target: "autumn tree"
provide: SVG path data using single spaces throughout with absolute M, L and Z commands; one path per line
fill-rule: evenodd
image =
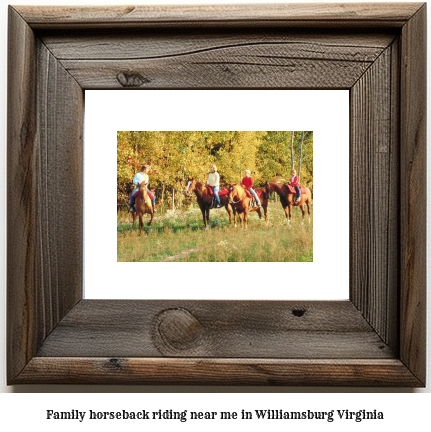
M 208 176 L 210 163 L 214 163 L 218 166 L 222 184 L 241 182 L 245 169 L 250 169 L 256 186 L 277 176 L 289 179 L 292 161 L 296 164 L 301 160 L 301 183 L 312 187 L 313 165 L 313 132 L 261 131 L 118 131 L 117 136 L 117 203 L 127 203 L 133 187 L 132 182 L 134 176 L 144 164 L 149 166 L 150 186 L 156 193 L 157 200 L 167 197 L 171 199 L 174 192 L 176 196 L 176 202 L 181 206 L 188 176 L 205 182 Z

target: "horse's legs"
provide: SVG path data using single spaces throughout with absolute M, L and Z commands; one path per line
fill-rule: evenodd
M 304 203 L 303 203 L 298 207 L 300 207 L 302 214 L 302 218 L 301 225 L 305 224 L 304 223 L 305 211 L 304 207 Z
M 204 223 L 203 229 L 207 228 L 206 227 L 206 219 L 205 208 L 201 208 L 202 215 L 203 219 L 203 225 Z
M 136 213 L 134 212 L 132 212 L 133 221 L 132 225 L 132 229 L 135 229 L 135 227 Z
M 143 228 L 143 223 L 142 216 L 143 215 L 139 214 L 139 231 L 141 232 Z
M 258 207 L 256 211 L 258 213 L 259 217 L 260 220 L 262 217 L 261 210 L 262 209 Z
M 248 213 L 248 209 L 247 207 L 244 211 L 244 229 L 247 230 L 247 225 Z
M 311 205 L 311 201 L 309 197 L 306 202 L 308 211 L 309 219 L 309 225 L 311 222 L 311 211 L 310 213 Z
M 206 209 L 205 211 L 206 215 L 206 229 L 209 229 L 210 227 L 209 217 L 210 209 Z
M 287 204 L 285 208 L 284 206 L 285 215 L 286 215 L 288 225 L 290 226 L 291 220 L 292 202 L 292 201 L 287 200 Z
M 288 223 L 290 226 L 291 222 L 292 214 L 292 210 L 293 204 L 291 200 L 288 205 L 289 216 Z
M 231 208 L 233 213 L 234 223 L 234 227 L 237 227 L 237 214 L 236 207 L 232 205 Z
M 229 223 L 231 226 L 232 222 L 232 211 L 230 207 L 230 204 L 229 203 L 225 205 L 225 207 L 228 213 L 229 217 Z
M 265 221 L 269 220 L 268 219 L 267 209 L 268 205 L 268 201 L 266 201 L 266 203 L 262 205 L 263 209 L 264 209 Z
M 147 224 L 149 227 L 151 224 L 154 216 L 154 212 L 152 211 L 153 212 L 149 213 L 151 217 L 149 222 Z

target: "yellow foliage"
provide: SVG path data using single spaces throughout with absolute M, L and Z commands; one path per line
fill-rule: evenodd
M 274 176 L 289 178 L 292 163 L 290 149 L 292 134 L 294 134 L 294 165 L 297 170 L 300 153 L 300 144 L 302 132 L 234 131 L 118 131 L 117 136 L 117 203 L 126 202 L 133 188 L 131 184 L 133 177 L 140 169 L 142 165 L 148 165 L 151 189 L 155 189 L 157 200 L 167 197 L 166 192 L 175 189 L 175 200 L 181 204 L 188 177 L 192 177 L 204 182 L 208 176 L 210 163 L 216 163 L 222 184 L 240 182 L 246 169 L 250 170 L 256 187 L 270 181 Z M 301 169 L 301 183 L 312 188 L 313 156 L 313 132 L 305 132 L 302 148 Z

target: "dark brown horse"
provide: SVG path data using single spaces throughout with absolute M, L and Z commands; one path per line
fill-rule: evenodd
M 139 226 L 140 232 L 143 228 L 143 214 L 150 214 L 151 218 L 147 225 L 150 226 L 154 217 L 154 213 L 151 200 L 147 192 L 147 186 L 142 182 L 139 186 L 139 190 L 135 198 L 135 204 L 136 212 L 133 212 L 133 227 L 134 229 L 136 216 L 138 215 L 139 219 Z
M 192 178 L 189 178 L 188 181 L 185 194 L 189 197 L 193 191 L 197 197 L 197 201 L 202 213 L 204 226 L 204 229 L 210 229 L 209 218 L 209 212 L 212 207 L 213 197 L 209 192 L 208 188 L 204 185 Z M 228 201 L 228 195 L 219 196 L 220 200 L 220 208 L 225 207 L 229 215 L 229 221 L 232 225 L 232 209 Z
M 246 192 L 246 189 L 241 185 L 235 184 L 231 184 L 228 186 L 229 192 L 229 202 L 232 206 L 234 210 L 234 222 L 236 228 L 236 213 L 238 213 L 240 218 L 241 228 L 243 225 L 242 218 L 242 214 L 244 214 L 244 224 L 246 230 L 247 226 L 248 213 L 254 211 L 258 213 L 260 220 L 262 217 L 261 209 L 257 206 L 250 208 L 250 203 L 251 199 Z M 265 218 L 266 222 L 268 217 L 267 211 L 269 195 L 265 189 L 263 189 L 262 194 L 259 198 L 264 211 Z
M 311 202 L 312 198 L 310 190 L 305 187 L 306 193 L 301 193 L 301 197 L 299 202 L 294 202 L 295 194 L 291 192 L 288 187 L 284 184 L 273 182 L 267 183 L 265 185 L 265 189 L 268 195 L 269 195 L 274 191 L 279 195 L 281 204 L 285 212 L 289 225 L 291 221 L 292 207 L 297 206 L 301 209 L 302 213 L 302 224 L 304 223 L 304 219 L 305 213 L 304 204 L 307 204 L 308 213 L 309 217 L 309 224 L 311 221 L 310 213 L 311 206 Z

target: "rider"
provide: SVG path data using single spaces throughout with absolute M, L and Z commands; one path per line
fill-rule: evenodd
M 253 180 L 250 176 L 251 172 L 250 170 L 245 170 L 245 176 L 242 180 L 242 181 L 241 185 L 245 187 L 253 196 L 259 208 L 261 207 L 261 204 L 259 199 L 256 193 L 253 188 Z
M 149 168 L 145 165 L 143 165 L 140 171 L 141 172 L 136 173 L 133 179 L 133 184 L 137 186 L 136 187 L 131 196 L 130 201 L 130 205 L 129 212 L 134 212 L 135 210 L 134 205 L 134 201 L 139 189 L 139 185 L 143 182 L 148 186 L 149 182 L 149 178 L 148 174 Z M 147 192 L 152 202 L 153 209 L 153 213 L 155 209 L 155 197 L 151 191 L 147 188 Z
M 213 192 L 217 202 L 217 208 L 221 207 L 220 203 L 220 199 L 218 194 L 219 188 L 220 177 L 217 171 L 217 168 L 215 164 L 211 164 L 210 167 L 210 171 L 211 171 L 208 176 L 208 179 L 206 183 L 207 185 L 212 187 L 213 188 Z
M 293 186 L 295 188 L 296 192 L 296 198 L 295 202 L 299 202 L 301 197 L 301 195 L 299 185 L 299 179 L 297 175 L 296 174 L 296 170 L 292 169 L 291 172 L 291 178 L 289 182 L 289 185 Z

